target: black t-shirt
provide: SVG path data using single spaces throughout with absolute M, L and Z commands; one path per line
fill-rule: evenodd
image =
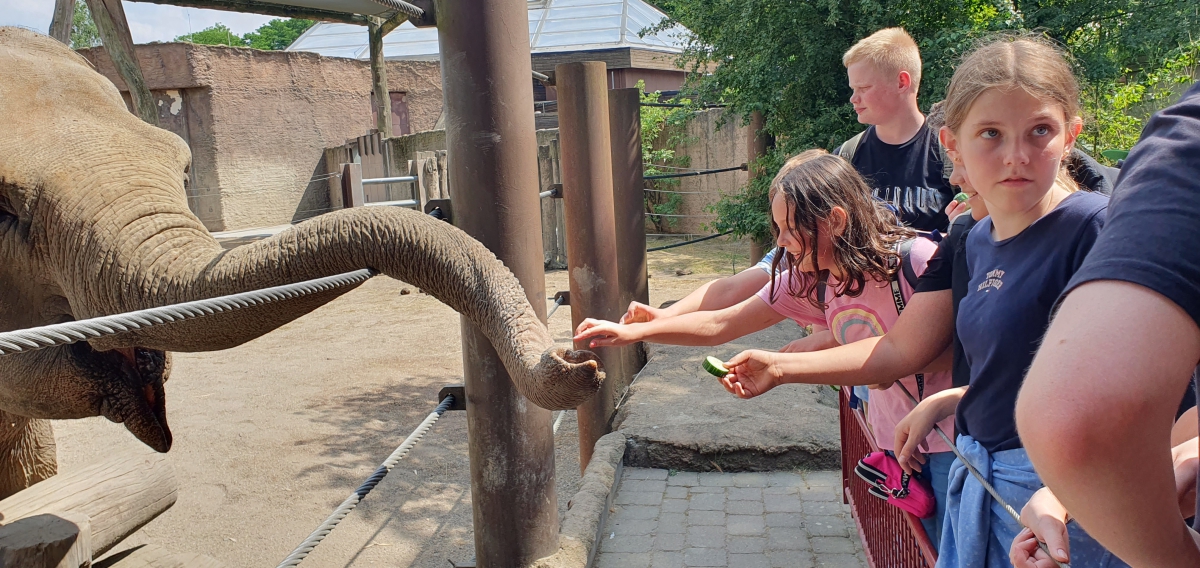
M 1014 413 L 1018 391 L 1048 326 L 1053 307 L 1095 243 L 1104 221 L 1109 198 L 1092 192 L 1075 192 L 1019 234 L 1003 241 L 995 241 L 991 235 L 992 225 L 990 217 L 980 221 L 966 237 L 967 262 L 971 277 L 957 319 L 957 329 L 971 373 L 970 387 L 957 406 L 956 428 L 959 433 L 972 436 L 990 452 L 1021 448 Z
M 926 270 L 921 275 L 915 288 L 915 293 L 938 291 L 952 289 L 953 307 L 953 314 L 956 321 L 960 303 L 966 294 L 969 277 L 966 260 L 964 239 L 976 222 L 970 214 L 962 214 L 952 221 L 948 236 L 939 243 L 938 251 L 928 262 Z M 956 331 L 953 335 L 953 352 L 952 383 L 954 387 L 968 386 L 970 378 L 970 369 L 967 363 L 960 338 Z
M 1087 260 L 1072 279 L 1066 292 L 1082 283 L 1098 280 L 1121 280 L 1144 286 L 1161 294 L 1182 308 L 1200 325 L 1200 216 L 1200 83 L 1189 89 L 1177 103 L 1152 117 L 1125 163 L 1111 205 L 1109 220 Z
M 957 320 L 959 305 L 966 293 L 969 276 L 966 259 L 964 237 L 977 222 L 968 214 L 962 214 L 951 223 L 949 235 L 940 242 L 938 252 L 930 260 L 926 270 L 921 276 L 915 289 L 916 293 L 952 289 L 954 319 Z M 1119 170 L 1099 164 L 1092 157 L 1077 149 L 1073 149 L 1067 163 L 1072 178 L 1085 190 L 1108 195 L 1112 192 Z M 953 387 L 968 386 L 970 378 L 970 369 L 966 362 L 960 338 L 956 331 L 953 336 Z M 1186 399 L 1181 411 L 1194 406 L 1194 399 L 1189 403 Z
M 899 212 L 902 223 L 915 229 L 927 231 L 945 231 L 949 222 L 943 210 L 957 192 L 943 176 L 943 166 L 937 132 L 923 124 L 921 128 L 909 141 L 899 145 L 886 144 L 879 139 L 874 126 L 867 128 L 853 156 L 852 164 L 872 188 L 876 197 L 893 205 Z

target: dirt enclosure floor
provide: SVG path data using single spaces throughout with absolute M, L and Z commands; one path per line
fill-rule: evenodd
M 380 277 L 282 329 L 235 349 L 205 354 L 175 354 L 172 376 L 167 386 L 169 421 L 176 439 L 170 457 L 181 487 L 176 505 L 117 547 L 115 552 L 148 542 L 174 551 L 209 554 L 231 567 L 275 566 L 375 469 L 434 407 L 441 386 L 463 381 L 458 316 L 446 306 L 400 282 Z M 352 566 L 445 567 L 473 559 L 473 546 L 466 420 L 462 412 L 450 412 L 309 557 L 301 566 L 337 567 Z M 704 282 L 749 267 L 747 242 L 720 239 L 649 254 L 652 304 L 681 297 Z M 148 452 L 120 425 L 97 418 L 55 423 L 61 472 L 77 469 L 120 451 Z M 574 412 L 568 412 L 556 437 L 557 498 L 561 515 L 579 480 Z M 570 312 L 565 306 L 551 318 L 550 328 L 557 340 L 569 344 Z M 546 273 L 547 294 L 569 288 L 565 270 Z M 672 240 L 651 238 L 650 247 Z

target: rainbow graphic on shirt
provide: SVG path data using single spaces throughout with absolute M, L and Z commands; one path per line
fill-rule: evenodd
M 887 332 L 878 314 L 869 308 L 860 304 L 838 310 L 829 320 L 830 328 L 835 334 L 842 345 L 870 337 L 882 336 Z

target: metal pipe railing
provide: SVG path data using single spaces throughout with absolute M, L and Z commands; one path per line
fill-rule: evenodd
M 362 205 L 366 207 L 377 206 L 388 206 L 407 207 L 411 207 L 419 205 L 418 201 L 410 199 L 408 200 L 382 201 L 383 202 L 367 202 Z
M 363 185 L 370 185 L 383 184 L 407 182 L 415 182 L 419 180 L 416 176 L 401 176 L 397 177 L 373 178 L 361 180 Z

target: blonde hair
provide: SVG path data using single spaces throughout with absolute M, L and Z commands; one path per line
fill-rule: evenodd
M 1079 117 L 1081 110 L 1079 101 L 1080 87 L 1064 52 L 1048 40 L 1033 35 L 1005 35 L 986 42 L 967 54 L 953 75 L 944 101 L 945 125 L 957 134 L 976 98 L 990 89 L 1022 90 L 1039 100 L 1052 102 L 1063 109 L 1065 122 L 1069 125 Z M 1063 166 L 1056 180 L 1072 192 L 1079 188 Z
M 922 63 L 918 46 L 911 36 L 903 28 L 895 27 L 880 30 L 861 40 L 851 47 L 843 56 L 843 63 L 846 68 L 860 61 L 867 61 L 879 70 L 893 74 L 903 71 L 910 75 L 914 92 L 919 89 L 922 71 Z

